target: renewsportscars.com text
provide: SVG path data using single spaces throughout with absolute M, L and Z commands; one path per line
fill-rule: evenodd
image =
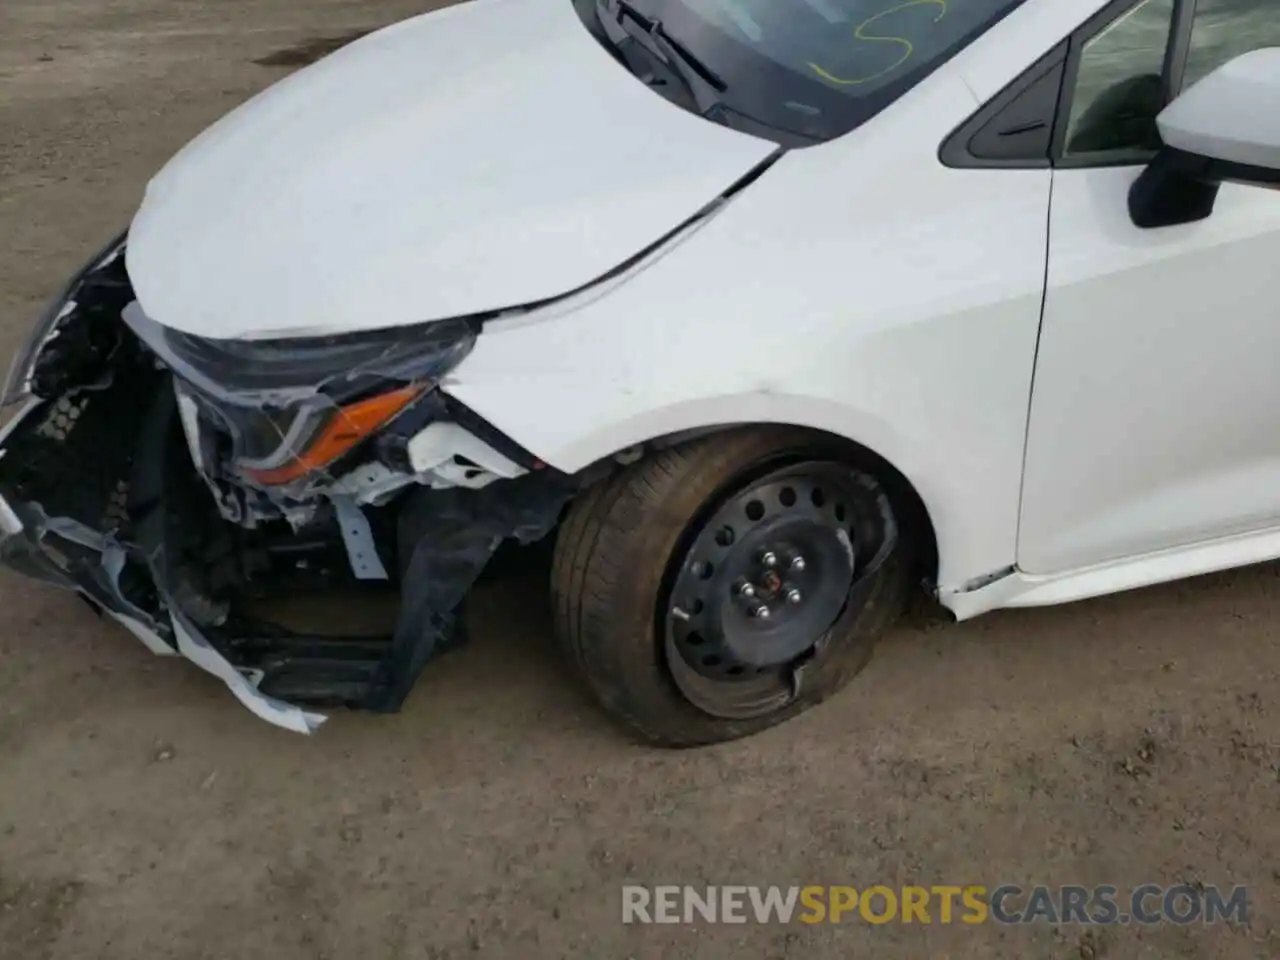
M 766 924 L 862 922 L 872 924 L 1048 924 L 1121 925 L 1248 923 L 1249 909 L 1248 889 L 1239 885 L 1225 890 L 1216 886 L 1144 884 L 1123 893 L 1116 885 L 1025 886 L 1007 884 L 991 887 L 979 885 L 889 886 L 725 886 L 631 885 L 622 887 L 622 921 L 629 924 L 755 923 Z

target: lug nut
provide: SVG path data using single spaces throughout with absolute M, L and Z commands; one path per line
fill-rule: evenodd
M 802 572 L 806 569 L 807 564 L 803 556 L 796 555 L 791 561 L 790 566 L 793 571 Z
M 761 557 L 761 563 L 766 567 L 772 568 L 776 566 L 778 561 L 777 555 L 771 551 L 767 551 Z
M 803 598 L 799 589 L 793 588 L 787 591 L 786 596 L 787 601 L 792 604 L 800 604 Z
M 769 619 L 771 616 L 771 611 L 769 607 L 763 604 L 761 604 L 756 606 L 752 612 L 752 614 L 755 618 L 762 619 Z
M 691 618 L 689 613 L 679 607 L 674 607 L 671 611 L 672 616 L 681 621 L 688 622 Z
M 740 595 L 747 598 L 753 598 L 756 594 L 756 590 L 753 584 L 748 582 L 744 582 L 737 588 Z

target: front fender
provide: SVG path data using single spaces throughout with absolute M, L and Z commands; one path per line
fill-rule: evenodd
M 760 390 L 647 407 L 620 393 L 612 404 L 585 399 L 597 389 L 578 380 L 579 389 L 556 389 L 552 383 L 525 384 L 525 390 L 511 390 L 494 381 L 485 383 L 470 378 L 452 385 L 449 391 L 539 458 L 565 472 L 573 473 L 637 445 L 682 433 L 754 423 L 808 427 L 856 442 L 891 463 L 913 487 L 926 509 L 935 532 L 939 556 L 939 583 L 959 583 L 1009 560 L 1015 541 L 1016 528 L 1013 504 L 1001 501 L 999 494 L 967 487 L 967 474 L 947 468 L 948 444 L 908 435 L 885 418 L 869 411 L 852 409 L 821 398 Z
M 944 452 L 931 444 L 913 443 L 880 416 L 848 409 L 819 398 L 760 391 L 713 397 L 704 397 L 635 412 L 615 418 L 573 417 L 572 409 L 533 417 L 496 406 L 485 414 L 516 440 L 545 462 L 565 472 L 574 473 L 635 446 L 689 432 L 708 431 L 746 424 L 773 424 L 809 428 L 847 439 L 868 449 L 893 465 L 910 482 L 926 508 L 938 539 L 957 544 L 964 530 L 950 505 L 959 504 L 963 491 L 955 488 L 945 465 L 936 458 Z M 457 383 L 450 389 L 463 403 L 485 405 L 484 392 Z
M 1029 399 L 1043 293 L 1050 180 L 1049 170 L 952 170 L 937 162 L 937 142 L 977 106 L 966 86 L 944 69 L 865 127 L 835 142 L 786 154 L 763 176 L 663 256 L 647 261 L 610 285 L 546 309 L 489 323 L 469 358 L 452 373 L 444 388 L 536 456 L 569 472 L 636 443 L 686 430 L 753 422 L 786 423 L 818 429 L 858 442 L 890 462 L 913 484 L 929 512 L 938 539 L 940 584 L 955 586 L 1013 564 Z

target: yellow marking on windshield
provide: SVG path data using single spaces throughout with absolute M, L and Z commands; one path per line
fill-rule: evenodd
M 818 64 L 812 62 L 808 64 L 819 76 L 831 83 L 846 86 L 860 85 L 876 80 L 892 72 L 910 59 L 914 52 L 914 47 L 910 40 L 902 37 L 864 34 L 864 29 L 877 21 L 906 9 L 926 4 L 935 4 L 941 9 L 933 22 L 937 23 L 946 15 L 948 0 L 907 0 L 877 14 L 860 23 L 854 33 L 856 39 L 871 43 L 889 43 L 898 45 L 904 49 L 900 57 L 889 66 L 872 75 L 854 79 L 838 77 L 828 71 Z

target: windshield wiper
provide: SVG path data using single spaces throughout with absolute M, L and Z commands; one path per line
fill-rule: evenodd
M 682 43 L 670 35 L 659 18 L 643 13 L 629 0 L 613 0 L 614 6 L 620 19 L 625 16 L 639 25 L 661 49 L 662 53 L 670 59 L 679 59 L 717 92 L 724 92 L 728 86 L 721 77 L 712 70 Z
M 725 81 L 679 41 L 668 33 L 660 19 L 643 12 L 629 0 L 597 0 L 597 12 L 602 22 L 608 17 L 670 68 L 681 79 L 700 110 L 704 113 L 722 104 L 718 95 L 728 89 Z

